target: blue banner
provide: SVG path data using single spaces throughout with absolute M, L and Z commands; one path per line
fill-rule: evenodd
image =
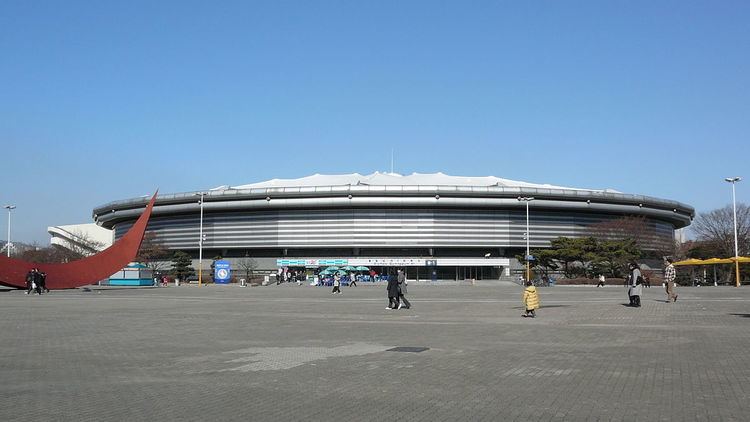
M 231 266 L 229 261 L 223 260 L 217 260 L 214 264 L 214 278 L 216 283 L 223 284 L 229 284 L 231 277 Z

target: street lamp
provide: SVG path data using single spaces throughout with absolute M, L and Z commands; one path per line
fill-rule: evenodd
M 529 216 L 529 203 L 535 199 L 534 197 L 518 197 L 518 201 L 526 202 L 526 281 L 530 281 L 530 239 Z
M 201 287 L 202 285 L 202 247 L 204 238 L 203 233 L 203 211 L 204 195 L 206 195 L 206 192 L 200 192 L 195 194 L 195 195 L 200 197 L 199 201 L 200 207 L 200 219 L 199 240 L 198 245 L 199 243 L 199 261 L 198 282 L 198 286 Z
M 740 177 L 732 177 L 730 178 L 725 178 L 725 181 L 731 183 L 732 185 L 733 210 L 734 222 L 734 237 L 735 259 L 736 284 L 736 288 L 740 286 L 739 260 L 738 247 L 737 222 L 736 207 L 735 184 L 743 179 Z
M 17 207 L 14 205 L 5 205 L 4 208 L 8 210 L 8 229 L 7 242 L 5 246 L 5 249 L 7 249 L 7 257 L 11 257 L 11 249 L 14 247 L 11 241 L 11 210 L 15 209 Z

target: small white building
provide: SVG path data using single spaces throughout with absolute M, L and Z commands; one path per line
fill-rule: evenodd
M 94 254 L 112 245 L 113 241 L 113 231 L 104 228 L 94 223 L 86 224 L 64 225 L 48 227 L 48 232 L 51 236 L 50 244 L 59 246 L 86 254 Z

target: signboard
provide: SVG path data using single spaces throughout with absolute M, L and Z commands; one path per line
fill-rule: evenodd
M 334 266 L 340 267 L 349 265 L 354 266 L 373 266 L 377 267 L 382 266 L 427 267 L 442 266 L 510 266 L 510 258 L 482 258 L 434 258 L 430 259 L 420 258 L 330 258 L 320 259 L 314 258 L 284 259 L 277 259 L 276 262 L 277 267 L 301 267 L 312 268 Z
M 218 260 L 214 262 L 214 277 L 215 283 L 222 284 L 226 284 L 230 282 L 231 276 L 231 266 L 229 261 L 223 260 Z
M 279 267 L 307 267 L 330 266 L 345 266 L 349 264 L 347 259 L 277 259 L 276 264 Z
M 358 258 L 349 260 L 351 265 L 376 266 L 424 266 L 425 262 L 424 258 Z

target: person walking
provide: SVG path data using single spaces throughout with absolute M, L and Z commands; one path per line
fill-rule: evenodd
M 350 275 L 350 281 L 349 286 L 354 287 L 356 287 L 356 274 L 353 272 L 351 272 Z
M 596 287 L 604 287 L 605 285 L 605 276 L 602 274 L 600 274 L 598 279 L 598 283 Z
M 26 276 L 26 294 L 30 294 L 31 292 L 35 288 L 34 283 L 35 274 L 36 268 L 31 268 L 33 269 L 30 269 Z
M 38 268 L 34 268 L 32 285 L 33 289 L 37 294 L 37 295 L 41 295 L 41 285 L 40 287 L 41 279 L 41 274 Z
M 539 295 L 538 294 L 537 289 L 530 280 L 525 283 L 526 287 L 523 294 L 522 301 L 525 307 L 525 314 L 522 314 L 523 317 L 528 317 L 535 318 L 535 310 L 540 307 Z
M 403 269 L 399 269 L 397 277 L 398 288 L 399 294 L 398 292 L 398 297 L 401 302 L 397 308 L 405 307 L 406 309 L 410 309 L 411 305 L 409 301 L 403 296 L 407 293 L 407 287 L 408 283 L 406 279 L 405 272 Z
M 399 294 L 398 283 L 397 279 L 391 276 L 392 277 L 388 277 L 387 286 L 386 290 L 389 301 L 388 307 L 386 309 L 388 310 L 399 309 Z
M 340 277 L 338 273 L 337 272 L 334 276 L 333 287 L 331 294 L 341 294 L 340 286 L 341 282 Z
M 47 274 L 42 271 L 38 271 L 39 277 L 39 285 L 40 291 L 44 291 L 45 293 L 49 293 L 49 290 L 46 285 L 46 278 Z
M 630 300 L 630 306 L 635 307 L 641 307 L 641 296 L 642 292 L 643 278 L 639 266 L 636 262 L 632 262 L 629 264 L 630 274 L 628 292 Z
M 676 293 L 676 285 L 675 281 L 676 277 L 676 271 L 673 262 L 674 262 L 672 258 L 665 258 L 666 264 L 664 275 L 664 279 L 667 297 L 667 302 L 676 302 L 678 296 Z

